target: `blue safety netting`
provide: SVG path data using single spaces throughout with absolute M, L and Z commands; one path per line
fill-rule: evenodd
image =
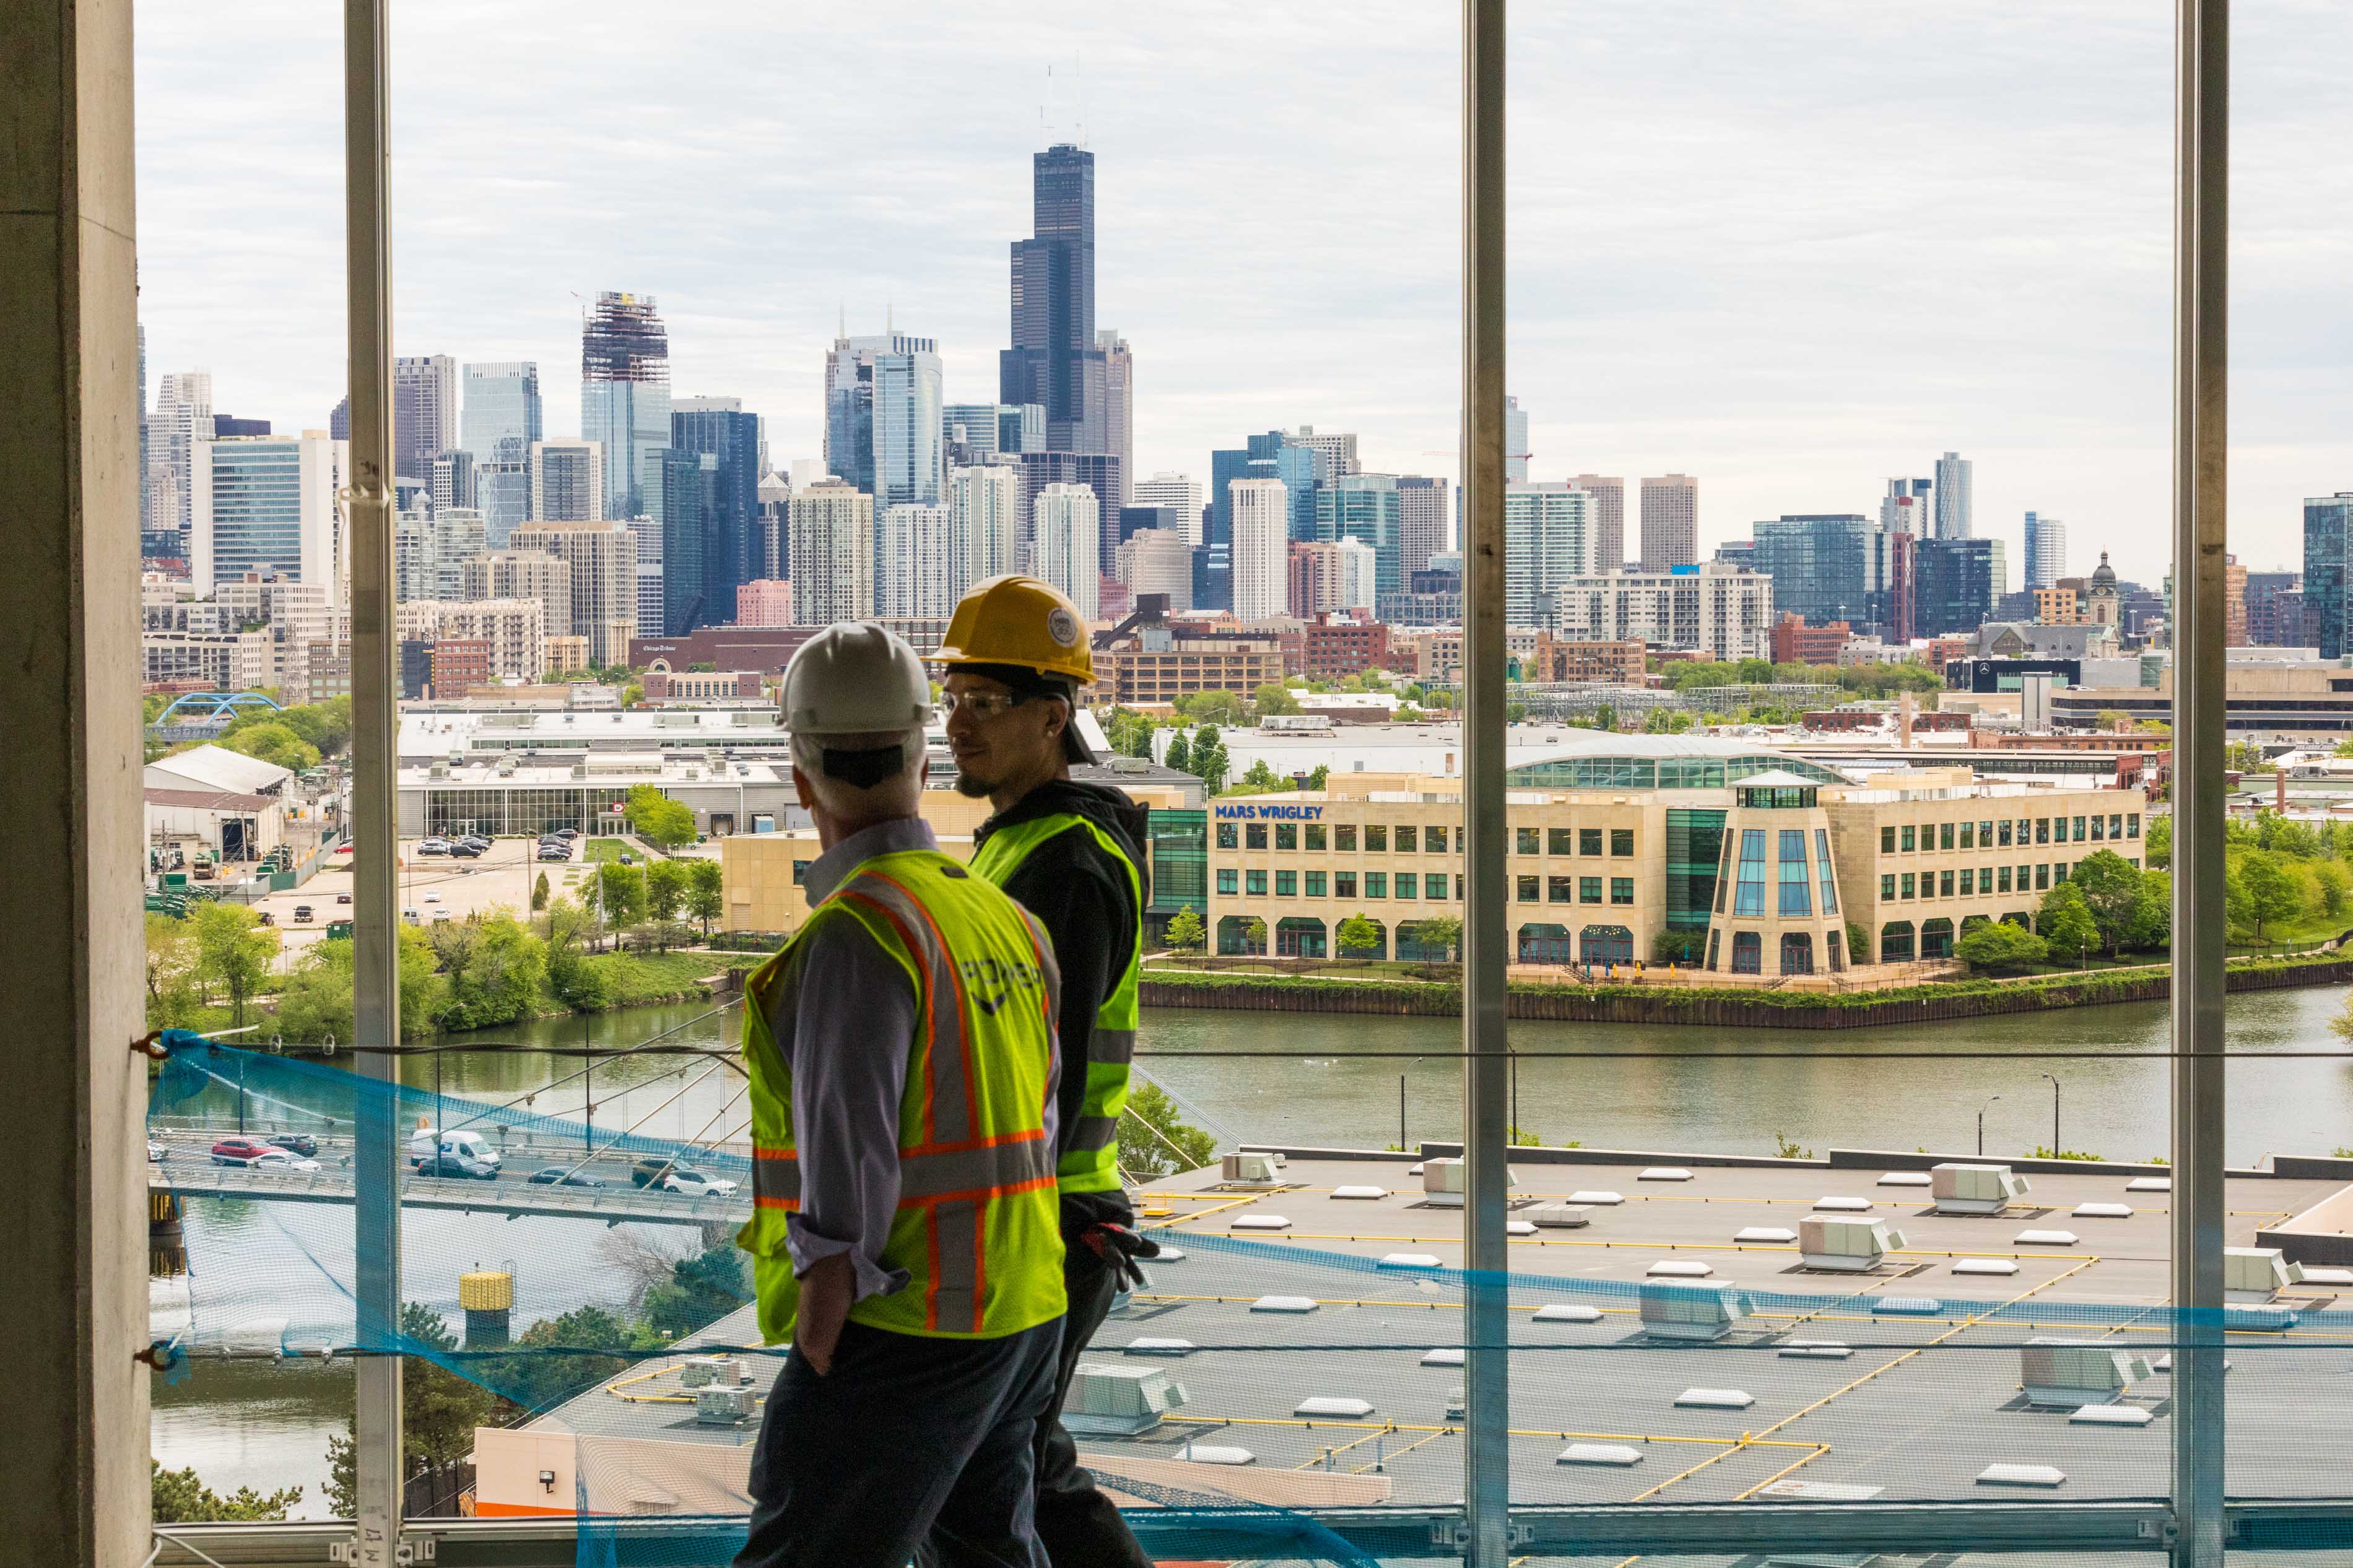
M 1220 1184 L 1211 1171 L 1145 1195 L 1146 1222 L 1172 1252 L 1106 1321 L 1072 1400 L 1082 1452 L 1158 1555 L 1341 1564 L 1414 1559 L 1374 1521 L 1460 1507 L 1467 1327 L 1474 1297 L 1498 1301 L 1510 1375 L 1509 1479 L 1514 1506 L 1744 1504 L 1770 1542 L 1776 1504 L 2164 1498 L 2174 1408 L 2168 1357 L 2207 1329 L 2164 1306 L 2162 1257 L 2110 1256 L 2129 1293 L 2104 1295 L 2093 1257 L 2064 1256 L 1998 1280 L 1956 1278 L 1973 1252 L 1903 1250 L 1852 1277 L 1809 1271 L 1782 1242 L 1662 1248 L 1683 1273 L 1611 1278 L 1612 1251 L 1645 1241 L 1525 1239 L 1531 1267 L 1482 1276 L 1458 1269 L 1460 1213 L 1385 1187 L 1338 1218 L 1237 1234 L 1236 1219 L 1332 1195 Z M 725 1562 L 743 1540 L 751 1448 L 779 1352 L 759 1344 L 734 1232 L 749 1207 L 739 1103 L 683 1140 L 538 1110 L 545 1086 L 506 1103 L 363 1079 L 343 1065 L 188 1039 L 158 1069 L 150 1112 L 157 1224 L 151 1312 L 166 1375 L 205 1379 L 209 1363 L 406 1355 L 414 1378 L 475 1391 L 468 1478 L 450 1511 L 576 1517 L 581 1563 L 677 1568 Z M 2236 1304 L 2225 1314 L 2231 1494 L 2320 1505 L 2353 1494 L 2353 1313 L 2323 1289 Z M 378 1325 L 355 1309 L 350 1138 L 361 1115 L 390 1115 L 427 1168 L 403 1161 L 401 1319 Z

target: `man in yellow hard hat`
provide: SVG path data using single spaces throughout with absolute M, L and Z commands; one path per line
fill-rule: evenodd
M 902 1568 L 918 1552 L 947 1568 L 1038 1568 L 1046 1562 L 1033 1531 L 1035 1434 L 1053 1395 L 1064 1300 L 1056 1184 L 1057 984 L 1051 951 L 1038 922 L 1001 891 L 942 854 L 917 812 L 925 766 L 930 679 L 912 648 L 880 626 L 831 625 L 797 652 L 785 675 L 783 701 L 798 798 L 815 820 L 824 851 L 806 873 L 808 919 L 746 984 L 743 1052 L 751 1094 L 754 1211 L 737 1239 L 752 1254 L 763 1341 L 792 1344 L 768 1399 L 749 1473 L 754 1509 L 737 1568 Z
M 1143 1278 L 1134 1260 L 1158 1249 L 1133 1230 L 1134 1211 L 1120 1181 L 1115 1131 L 1126 1101 L 1135 1028 L 1148 860 L 1145 809 L 1112 787 L 1072 780 L 1070 768 L 1094 761 L 1075 723 L 1081 696 L 1094 679 L 1088 626 L 1069 600 L 1042 580 L 1011 574 L 976 585 L 956 606 L 936 661 L 943 665 L 946 730 L 963 795 L 989 799 L 995 812 L 976 832 L 971 868 L 1011 895 L 1041 921 L 1053 943 L 1061 978 L 1059 1026 L 1063 1054 L 1057 1162 L 1068 1310 L 1052 1404 L 1037 1429 L 1037 1533 L 1057 1568 L 1138 1568 L 1150 1561 L 1091 1474 L 1077 1464 L 1075 1445 L 1059 1415 L 1077 1363 L 1127 1279 Z

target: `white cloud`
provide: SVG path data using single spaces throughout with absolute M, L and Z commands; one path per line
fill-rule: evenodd
M 845 6 L 543 5 L 410 0 L 395 14 L 396 340 L 400 352 L 541 362 L 554 431 L 575 426 L 577 295 L 621 288 L 660 299 L 681 393 L 731 393 L 769 416 L 777 458 L 817 452 L 817 378 L 838 311 L 939 338 L 955 400 L 990 396 L 1006 333 L 1007 242 L 1028 232 L 1029 153 L 1080 129 L 1099 157 L 1099 320 L 1134 345 L 1139 378 L 1138 467 L 1206 473 L 1208 448 L 1280 424 L 1356 429 L 1373 465 L 1447 473 L 1458 422 L 1459 58 L 1455 7 L 1422 0 L 1344 5 L 947 9 L 895 0 Z M 2080 570 L 2109 548 L 2127 576 L 2161 577 L 2167 551 L 2171 183 L 2170 16 L 2139 0 L 2064 5 L 1615 2 L 1514 7 L 1511 66 L 1512 386 L 1531 412 L 1537 474 L 1696 472 L 1706 542 L 1784 511 L 1871 510 L 1887 476 L 1924 473 L 1945 448 L 1975 457 L 1978 531 L 2012 540 L 2027 508 L 2065 518 Z M 340 38 L 332 7 L 256 0 L 236 9 L 143 6 L 138 41 L 142 280 L 152 371 L 211 368 L 221 407 L 296 426 L 323 423 L 343 377 Z M 2295 561 L 2302 495 L 2353 487 L 2348 121 L 2337 82 L 2353 54 L 2353 9 L 2315 0 L 2241 0 L 2235 47 L 2233 501 L 2242 561 Z

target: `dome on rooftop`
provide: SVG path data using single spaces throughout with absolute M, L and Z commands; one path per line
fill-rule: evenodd
M 2108 552 L 2102 551 L 2100 563 L 2092 575 L 2091 585 L 2094 591 L 2104 588 L 2114 590 L 2117 581 L 2116 574 L 2109 563 Z

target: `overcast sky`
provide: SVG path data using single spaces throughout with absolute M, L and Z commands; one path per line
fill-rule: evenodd
M 550 435 L 577 430 L 578 299 L 609 288 L 655 295 L 670 328 L 675 392 L 736 395 L 769 418 L 773 460 L 818 455 L 821 360 L 838 318 L 937 338 L 950 401 L 991 400 L 1007 327 L 1008 242 L 1029 232 L 1029 153 L 1076 138 L 1098 155 L 1098 318 L 1134 346 L 1139 469 L 1207 474 L 1208 450 L 1276 426 L 1357 431 L 1367 468 L 1452 474 L 1459 434 L 1459 7 L 1440 0 L 1282 5 L 1209 0 L 1155 6 L 824 5 L 396 0 L 392 84 L 396 352 L 541 363 Z M 1511 51 L 1510 384 L 1532 416 L 1533 475 L 1695 473 L 1704 547 L 1782 512 L 1874 511 L 1888 476 L 1926 475 L 1947 448 L 1975 459 L 1976 531 L 2007 540 L 2013 589 L 2023 510 L 2063 518 L 2079 573 L 2110 549 L 2122 574 L 2155 584 L 2168 565 L 2172 8 L 2155 0 L 1997 4 L 1980 0 L 1521 0 Z M 293 0 L 150 4 L 138 11 L 141 278 L 151 373 L 211 370 L 217 408 L 292 428 L 323 425 L 343 376 L 340 7 Z M 2238 0 L 2235 68 L 2232 538 L 2256 567 L 2300 559 L 2300 497 L 2353 488 L 2353 7 L 2335 0 Z

